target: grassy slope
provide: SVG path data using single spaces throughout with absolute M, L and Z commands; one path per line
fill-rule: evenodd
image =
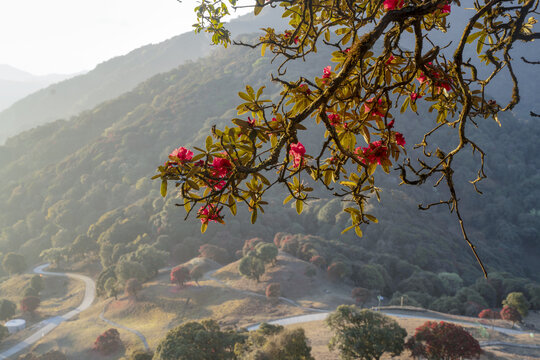
M 82 301 L 84 290 L 84 285 L 79 281 L 65 278 L 53 277 L 44 277 L 44 288 L 40 293 L 41 303 L 35 316 L 31 316 L 20 312 L 19 304 L 23 297 L 22 293 L 29 283 L 32 275 L 26 274 L 22 275 L 13 276 L 0 284 L 0 291 L 1 297 L 12 301 L 18 305 L 17 311 L 13 318 L 24 318 L 27 322 L 27 329 L 18 333 L 12 335 L 1 343 L 0 350 L 6 349 L 30 335 L 35 330 L 29 329 L 32 325 L 46 318 L 63 314 L 77 307 Z

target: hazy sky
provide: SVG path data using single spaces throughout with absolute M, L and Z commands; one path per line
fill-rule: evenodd
M 0 64 L 7 64 L 28 72 L 39 75 L 51 73 L 71 73 L 92 69 L 99 63 L 118 55 L 122 55 L 136 48 L 151 43 L 156 43 L 191 30 L 196 18 L 193 10 L 197 0 L 185 0 L 180 3 L 175 0 L 0 0 Z

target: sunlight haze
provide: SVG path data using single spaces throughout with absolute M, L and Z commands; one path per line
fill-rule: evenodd
M 196 18 L 193 9 L 196 4 L 195 0 L 186 0 L 181 3 L 175 0 L 102 0 L 90 1 L 57 0 L 45 1 L 30 0 L 26 1 L 4 1 L 0 3 L 0 64 L 8 64 L 22 70 L 38 75 L 57 73 L 74 73 L 93 69 L 96 65 L 113 57 L 125 54 L 132 50 L 147 44 L 159 42 L 191 30 Z

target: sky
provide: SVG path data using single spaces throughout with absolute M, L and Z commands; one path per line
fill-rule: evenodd
M 179 34 L 191 31 L 196 19 L 193 9 L 196 5 L 196 0 L 184 0 L 180 3 L 176 0 L 4 0 L 0 2 L 0 64 L 7 64 L 36 75 L 55 74 L 70 74 L 93 69 L 97 64 L 116 56 L 125 54 L 132 50 L 147 44 L 160 42 Z

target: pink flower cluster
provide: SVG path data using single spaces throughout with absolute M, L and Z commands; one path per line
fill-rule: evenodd
M 301 166 L 302 165 L 304 156 L 306 151 L 304 145 L 299 142 L 295 144 L 291 144 L 290 147 L 289 153 L 290 155 L 293 159 L 293 167 L 297 168 Z
M 323 69 L 323 74 L 322 78 L 325 79 L 330 78 L 331 76 L 332 71 L 331 66 L 328 66 Z
M 211 166 L 213 170 L 212 171 L 212 176 L 222 178 L 227 176 L 230 172 L 232 168 L 232 164 L 231 163 L 228 159 L 219 157 L 214 157 Z
M 385 0 L 383 3 L 384 10 L 388 11 L 391 10 L 400 9 L 403 7 L 404 1 L 405 0 Z
M 365 104 L 364 105 L 364 109 L 365 113 L 370 113 L 371 111 L 371 115 L 373 115 L 382 117 L 386 116 L 381 112 L 385 111 L 382 108 L 382 100 L 380 97 L 375 105 L 374 103 L 374 98 L 370 98 L 372 99 L 367 100 Z
M 328 120 L 329 120 L 331 125 L 334 126 L 336 126 L 340 124 L 340 122 L 341 118 L 339 114 L 331 113 L 329 114 L 328 115 Z
M 443 89 L 447 91 L 452 90 L 451 83 L 453 79 L 445 79 L 442 77 L 440 72 L 433 68 L 432 63 L 430 62 L 425 65 L 430 70 L 429 74 L 434 80 L 434 84 L 436 88 L 439 92 Z M 427 76 L 422 72 L 420 72 L 420 75 L 416 78 L 421 85 L 428 80 Z M 415 100 L 419 96 L 416 93 L 416 98 L 412 99 Z
M 205 224 L 209 222 L 210 221 L 217 222 L 221 222 L 222 216 L 221 218 L 220 211 L 215 204 L 209 204 L 199 209 L 198 214 L 200 217 L 201 223 Z
M 185 163 L 191 160 L 193 156 L 193 152 L 183 147 L 179 147 L 171 152 L 169 155 L 171 157 L 178 158 L 180 162 L 181 163 Z
M 406 144 L 405 140 L 403 136 L 404 135 L 398 132 L 395 132 L 395 136 L 396 144 L 400 146 L 404 146 Z
M 388 149 L 380 140 L 370 143 L 368 147 L 356 148 L 356 154 L 362 157 L 362 162 L 365 164 L 374 164 L 376 163 L 380 165 L 382 164 L 382 162 L 388 159 Z

